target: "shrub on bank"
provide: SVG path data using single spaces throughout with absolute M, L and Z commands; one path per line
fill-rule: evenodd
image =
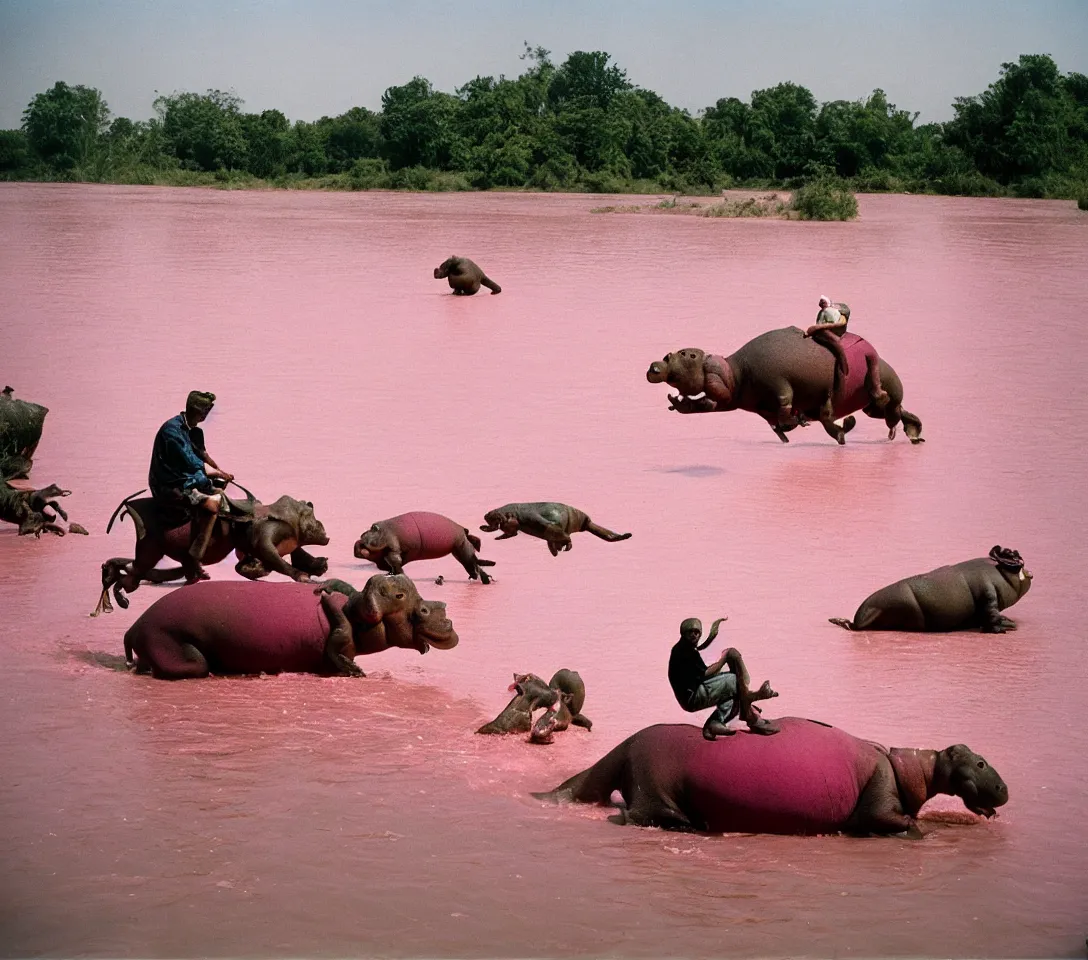
M 1081 196 L 1077 199 L 1078 208 L 1084 211 L 1088 211 L 1088 193 L 1086 193 Z
M 857 218 L 858 208 L 856 197 L 845 182 L 837 179 L 828 178 L 815 181 L 795 191 L 788 208 L 795 212 L 799 220 L 842 221 Z

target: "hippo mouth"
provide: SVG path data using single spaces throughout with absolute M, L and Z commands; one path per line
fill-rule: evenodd
M 371 560 L 371 551 L 365 547 L 360 543 L 356 543 L 354 550 L 354 556 L 358 559 L 367 560 Z
M 969 811 L 977 815 L 990 819 L 996 816 L 996 812 L 995 808 L 965 803 L 965 805 Z
M 667 381 L 668 368 L 666 364 L 660 361 L 656 361 L 651 363 L 647 371 L 646 376 L 647 381 L 651 383 L 659 383 Z

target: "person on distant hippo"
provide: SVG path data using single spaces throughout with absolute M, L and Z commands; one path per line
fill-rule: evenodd
M 712 741 L 719 737 L 736 734 L 727 725 L 732 718 L 739 716 L 746 722 L 751 732 L 767 735 L 779 732 L 777 726 L 762 718 L 753 701 L 779 696 L 766 681 L 754 694 L 748 690 L 749 676 L 739 652 L 730 646 L 712 665 L 707 666 L 699 652 L 709 646 L 716 637 L 723 617 L 715 621 L 705 642 L 701 644 L 702 624 L 696 617 L 682 621 L 680 640 L 672 647 L 668 670 L 668 679 L 679 704 L 686 712 L 695 712 L 711 707 L 716 708 L 704 724 L 702 733 L 705 739 Z
M 220 512 L 229 508 L 222 487 L 234 477 L 220 468 L 207 452 L 203 431 L 198 425 L 205 420 L 214 405 L 215 394 L 192 390 L 188 395 L 185 411 L 162 424 L 155 437 L 149 470 L 149 486 L 153 499 L 163 507 L 166 516 L 188 517 L 190 522 L 189 560 L 183 564 L 187 583 L 210 579 L 201 564 Z M 218 486 L 213 480 L 222 481 Z

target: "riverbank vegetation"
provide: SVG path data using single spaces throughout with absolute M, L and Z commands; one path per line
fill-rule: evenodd
M 752 93 L 748 101 L 724 97 L 694 116 L 633 83 L 605 52 L 575 52 L 557 66 L 545 49 L 525 47 L 525 71 L 516 79 L 477 77 L 451 93 L 438 91 L 422 76 L 384 91 L 380 112 L 357 106 L 335 117 L 292 122 L 278 109 L 248 114 L 237 94 L 219 91 L 177 92 L 157 98 L 149 121 L 112 116 L 100 90 L 61 82 L 31 99 L 19 129 L 0 131 L 0 178 L 253 188 L 462 190 L 498 189 L 710 195 L 731 187 L 794 189 L 797 215 L 817 218 L 850 216 L 851 192 L 924 192 L 959 195 L 1076 198 L 1088 196 L 1088 76 L 1061 72 L 1048 55 L 1025 55 L 1001 66 L 998 78 L 981 94 L 955 99 L 951 122 L 916 124 L 917 114 L 895 107 L 879 89 L 864 99 L 819 104 L 807 88 L 788 82 Z

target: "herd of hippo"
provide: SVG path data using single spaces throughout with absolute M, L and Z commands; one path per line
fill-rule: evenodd
M 459 640 L 444 603 L 424 599 L 403 569 L 412 562 L 453 555 L 471 579 L 490 584 L 480 538 L 460 523 L 436 513 L 415 510 L 373 523 L 354 543 L 353 555 L 378 567 L 360 590 L 340 579 L 324 580 L 329 560 L 306 551 L 330 543 L 311 502 L 284 495 L 268 505 L 245 492 L 217 521 L 203 560 L 212 565 L 234 554 L 241 581 L 193 582 L 153 602 L 123 635 L 126 660 L 135 671 L 163 679 L 203 678 L 210 674 L 299 673 L 365 677 L 355 658 L 396 647 L 426 651 L 454 649 Z M 935 793 L 959 796 L 970 811 L 988 817 L 1008 799 L 1007 788 L 994 769 L 962 743 L 940 750 L 882 747 L 814 720 L 777 717 L 768 737 L 751 727 L 717 742 L 687 723 L 646 726 L 588 768 L 536 798 L 610 805 L 617 790 L 624 799 L 613 822 L 710 832 L 852 833 L 919 837 L 917 813 Z M 903 385 L 890 365 L 861 336 L 842 334 L 840 360 L 801 328 L 791 326 L 761 334 L 727 357 L 685 347 L 651 364 L 645 378 L 674 388 L 668 408 L 684 414 L 742 409 L 762 416 L 784 443 L 793 429 L 818 421 L 840 445 L 855 424 L 855 411 L 885 422 L 892 440 L 901 422 L 911 443 L 922 443 L 920 419 L 902 407 Z M 989 555 L 933 570 L 883 587 L 864 600 L 852 618 L 830 621 L 851 630 L 946 631 L 972 628 L 1000 634 L 1016 625 L 1002 613 L 1027 593 L 1032 580 L 1018 552 L 995 545 Z M 37 490 L 26 484 L 47 408 L 15 399 L 9 387 L 0 396 L 0 519 L 18 525 L 20 534 L 65 533 L 57 500 L 70 492 L 54 484 Z M 129 605 L 128 595 L 142 584 L 183 580 L 182 566 L 158 568 L 164 557 L 183 564 L 190 540 L 188 523 L 163 514 L 153 499 L 134 494 L 122 500 L 106 526 L 129 517 L 137 537 L 132 557 L 109 558 L 102 565 L 102 591 L 92 616 Z M 569 726 L 593 727 L 582 711 L 587 691 L 577 671 L 560 668 L 547 683 L 534 673 L 514 674 L 509 704 L 478 734 L 527 734 L 530 742 L 547 743 Z M 480 529 L 506 540 L 522 533 L 545 541 L 553 557 L 572 548 L 572 535 L 583 531 L 612 543 L 632 536 L 607 529 L 573 506 L 555 502 L 513 502 L 485 512 Z M 471 259 L 452 256 L 433 271 L 459 295 L 502 291 Z M 293 582 L 256 583 L 276 572 Z

